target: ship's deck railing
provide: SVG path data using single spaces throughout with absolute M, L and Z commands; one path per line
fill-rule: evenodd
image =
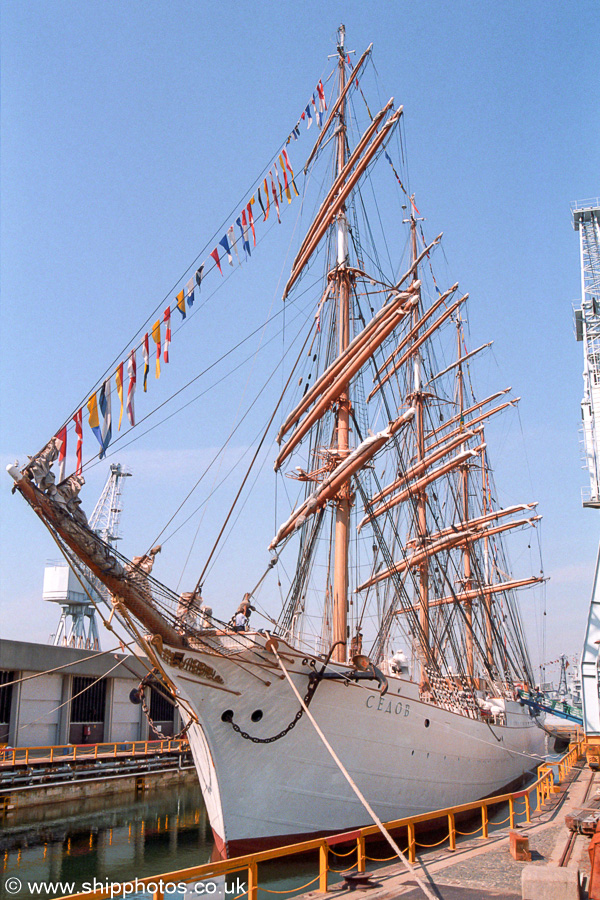
M 0 767 L 22 764 L 64 762 L 111 758 L 151 755 L 184 750 L 189 746 L 187 740 L 177 739 L 154 740 L 102 743 L 92 744 L 45 746 L 40 747 L 0 748 Z
M 298 893 L 309 888 L 323 892 L 328 892 L 328 876 L 330 872 L 339 875 L 354 871 L 364 874 L 368 860 L 382 862 L 397 859 L 395 855 L 385 859 L 374 859 L 366 854 L 366 839 L 378 835 L 380 830 L 374 825 L 339 834 L 310 840 L 164 874 L 134 879 L 121 885 L 112 884 L 105 889 L 69 895 L 58 900 L 96 900 L 131 895 L 132 884 L 135 879 L 136 892 L 145 890 L 153 895 L 153 900 L 164 900 L 172 895 L 172 885 L 191 884 L 208 881 L 213 878 L 246 872 L 246 890 L 231 899 L 236 900 L 246 897 L 250 900 L 257 900 L 259 890 L 282 895 Z M 457 836 L 479 836 L 484 839 L 489 837 L 489 808 L 508 803 L 509 813 L 504 822 L 492 822 L 494 826 L 508 822 L 513 829 L 521 821 L 530 822 L 532 811 L 540 808 L 556 792 L 554 772 L 557 768 L 559 782 L 564 781 L 569 772 L 584 752 L 584 741 L 571 745 L 567 753 L 554 765 L 544 763 L 539 766 L 537 780 L 525 789 L 385 823 L 389 832 L 401 832 L 405 837 L 405 845 L 402 849 L 411 864 L 415 862 L 418 847 L 440 846 L 447 841 L 449 850 L 456 850 Z M 283 891 L 269 891 L 258 884 L 258 864 L 278 859 L 286 859 L 318 851 L 318 874 L 306 884 Z M 416 826 L 427 822 L 439 822 L 439 835 L 446 829 L 446 834 L 434 844 L 418 843 Z M 473 831 L 461 832 L 456 826 L 456 819 L 480 810 L 480 824 Z M 342 869 L 335 868 L 330 864 L 330 854 L 341 859 Z M 345 846 L 351 848 L 340 852 L 333 848 Z M 354 864 L 348 863 L 351 857 L 355 858 Z M 532 807 L 532 794 L 536 796 Z

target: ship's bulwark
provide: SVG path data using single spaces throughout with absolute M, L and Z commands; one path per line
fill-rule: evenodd
M 260 648 L 265 665 L 257 666 L 252 651 L 229 659 L 190 650 L 185 654 L 185 671 L 165 664 L 165 669 L 196 712 L 200 723 L 189 728 L 190 742 L 217 846 L 229 855 L 266 845 L 351 829 L 373 824 L 305 715 L 279 741 L 255 743 L 234 730 L 230 721 L 222 721 L 223 713 L 232 713 L 235 724 L 250 736 L 264 739 L 279 734 L 294 718 L 300 706 L 270 654 Z M 419 701 L 417 684 L 390 676 L 388 693 L 382 697 L 367 681 L 349 685 L 331 679 L 320 682 L 311 704 L 311 711 L 350 774 L 379 817 L 387 821 L 468 802 L 496 794 L 536 767 L 543 747 L 543 732 L 517 702 L 506 701 L 506 725 L 491 724 Z M 306 658 L 282 644 L 287 666 L 301 695 L 305 695 L 311 670 Z

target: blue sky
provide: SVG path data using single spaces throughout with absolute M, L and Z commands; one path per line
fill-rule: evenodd
M 593 90 L 599 27 L 596 2 L 329 2 L 220 4 L 196 2 L 30 2 L 2 2 L 2 326 L 0 454 L 4 465 L 38 450 L 85 394 L 234 209 L 293 126 L 317 81 L 330 71 L 337 25 L 345 22 L 348 48 L 361 52 L 371 41 L 381 98 L 404 104 L 410 180 L 431 236 L 443 230 L 447 274 L 474 298 L 469 318 L 473 345 L 495 339 L 483 377 L 499 389 L 510 384 L 522 399 L 518 418 L 501 428 L 497 476 L 507 502 L 538 499 L 543 516 L 542 539 L 547 586 L 547 659 L 578 652 L 582 639 L 598 538 L 596 513 L 581 509 L 580 489 L 587 481 L 580 467 L 578 436 L 582 359 L 573 335 L 571 305 L 580 295 L 578 237 L 571 227 L 570 202 L 599 195 L 598 92 Z M 215 400 L 198 401 L 174 432 L 158 428 L 154 449 L 129 448 L 118 458 L 134 471 L 125 498 L 123 550 L 133 556 L 157 532 L 150 515 L 172 512 L 223 430 L 221 408 L 246 388 L 242 380 Z M 44 641 L 58 619 L 57 610 L 41 601 L 43 566 L 57 554 L 32 513 L 14 496 L 7 476 L 0 485 L 2 636 Z M 178 346 L 188 365 L 210 358 L 238 328 L 248 329 L 258 304 L 277 304 L 291 260 L 267 262 L 247 265 L 248 283 L 240 277 L 196 316 Z M 532 631 L 532 652 L 539 659 L 539 615 L 522 595 L 524 616 Z M 106 473 L 98 466 L 89 479 L 86 507 L 91 510 Z M 177 581 L 188 549 L 181 539 L 180 558 L 157 576 Z M 292 232 L 282 229 L 272 242 L 286 251 Z M 247 588 L 232 577 L 223 586 L 235 596 Z M 232 456 L 254 437 L 250 429 L 240 435 Z M 298 165 L 312 144 L 305 136 L 296 156 Z M 248 548 L 243 540 L 232 549 L 243 558 Z

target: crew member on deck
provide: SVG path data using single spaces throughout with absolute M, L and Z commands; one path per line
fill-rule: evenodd
M 247 630 L 250 615 L 254 608 L 250 603 L 250 594 L 246 593 L 243 600 L 238 607 L 230 623 L 232 626 L 234 631 L 238 632 Z
M 248 617 L 242 612 L 237 612 L 234 617 L 234 621 L 233 630 L 237 632 L 245 631 L 247 629 L 248 621 Z

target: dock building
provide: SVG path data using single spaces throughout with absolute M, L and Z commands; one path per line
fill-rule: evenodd
M 146 700 L 155 729 L 151 727 L 141 705 L 130 702 L 130 695 L 148 672 L 148 661 L 130 655 L 0 639 L 0 743 L 13 747 L 116 742 L 153 739 L 175 735 L 182 728 L 179 714 L 162 694 L 150 687 L 146 692 Z

